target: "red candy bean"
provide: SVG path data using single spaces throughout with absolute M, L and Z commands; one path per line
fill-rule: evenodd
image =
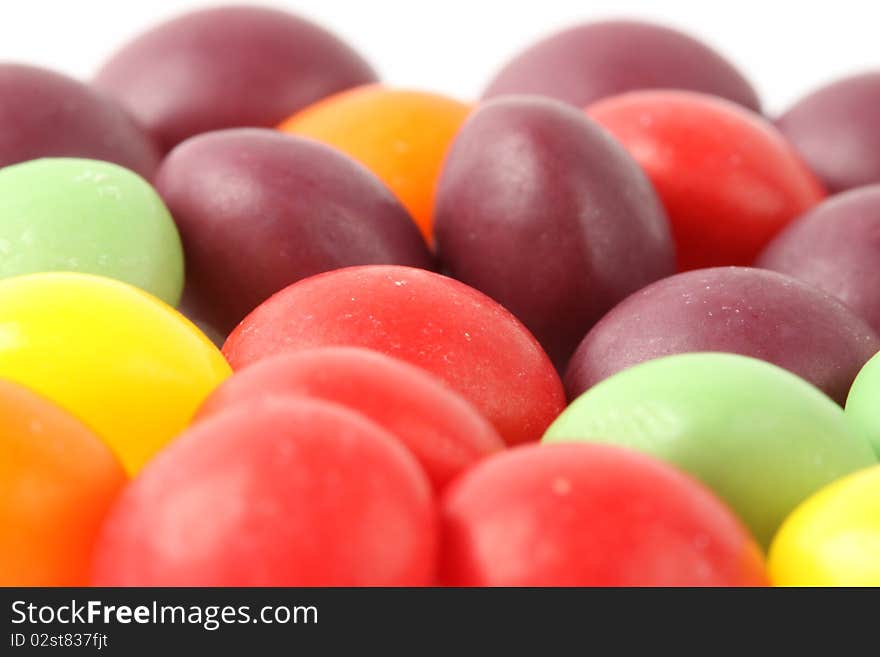
M 388 433 L 356 413 L 335 404 L 309 399 L 276 398 L 242 404 L 195 425 L 155 458 L 125 490 L 107 518 L 97 545 L 92 582 L 99 586 L 415 586 L 433 583 L 435 563 L 435 511 L 430 485 L 414 458 Z
M 350 347 L 327 347 L 271 357 L 245 368 L 226 381 L 206 401 L 199 411 L 197 419 L 211 417 L 224 410 L 255 399 L 277 396 L 302 396 L 323 399 L 343 405 L 362 414 L 397 437 L 417 458 L 436 489 L 440 489 L 452 478 L 471 464 L 504 447 L 504 443 L 489 423 L 469 403 L 420 368 L 370 350 Z
M 683 270 L 720 265 L 750 265 L 763 247 L 793 219 L 823 199 L 825 191 L 784 138 L 769 122 L 737 105 L 715 97 L 694 93 L 670 91 L 646 91 L 626 94 L 601 101 L 588 108 L 588 114 L 618 138 L 644 169 L 653 183 L 667 211 L 676 243 L 679 268 Z
M 509 445 L 538 439 L 565 405 L 561 382 L 549 359 L 527 329 L 504 308 L 481 293 L 455 280 L 423 270 L 397 266 L 364 266 L 338 270 L 306 279 L 282 290 L 255 309 L 231 334 L 222 350 L 235 370 L 277 353 L 321 346 L 343 345 L 369 347 L 426 369 L 457 391 L 485 415 Z
M 448 487 L 441 506 L 444 551 L 442 556 L 441 581 L 449 586 L 759 586 L 768 584 L 761 553 L 753 539 L 727 507 L 699 483 L 670 466 L 635 452 L 604 445 L 570 444 L 520 447 L 481 462 Z

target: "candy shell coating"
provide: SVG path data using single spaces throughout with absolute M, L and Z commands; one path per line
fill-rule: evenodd
M 599 126 L 580 111 L 544 98 L 516 97 L 487 101 L 470 116 L 456 137 L 443 167 L 435 207 L 435 235 L 439 260 L 448 274 L 480 290 L 508 308 L 532 331 L 561 370 L 586 332 L 617 302 L 647 284 L 675 272 L 674 249 L 668 221 L 653 188 L 633 158 Z
M 289 286 L 260 305 L 231 333 L 222 350 L 235 370 L 272 355 L 323 346 L 359 346 L 373 349 L 421 367 L 433 374 L 473 404 L 492 423 L 508 445 L 537 440 L 564 406 L 564 390 L 553 365 L 534 337 L 508 310 L 478 291 L 443 275 L 408 267 L 379 265 L 347 268 L 314 276 Z
M 674 468 L 642 454 L 610 445 L 561 444 L 521 446 L 480 462 L 452 484 L 440 502 L 444 539 L 441 579 L 445 584 L 463 586 L 762 586 L 768 584 L 762 556 L 753 538 L 729 509 L 702 485 Z
M 832 196 L 794 221 L 770 242 L 756 260 L 755 265 L 783 273 L 807 282 L 837 297 L 867 321 L 876 331 L 880 332 L 880 259 L 880 184 L 855 189 Z
M 880 72 L 874 71 L 844 78 L 815 90 L 797 102 L 776 120 L 776 125 L 833 193 L 880 182 L 880 120 L 876 108 L 880 102 Z
M 306 139 L 283 135 L 274 130 L 250 128 L 216 131 L 192 138 L 176 147 L 165 159 L 156 175 L 156 186 L 174 216 L 180 229 L 187 260 L 186 299 L 190 310 L 225 336 L 262 301 L 297 280 L 341 267 L 368 264 L 396 264 L 431 268 L 434 260 L 410 217 L 390 191 L 361 165 L 328 146 Z
M 114 278 L 143 289 L 173 306 L 179 302 L 183 285 L 184 269 L 182 246 L 174 221 L 161 199 L 149 184 L 138 175 L 120 166 L 103 161 L 69 158 L 45 158 L 0 169 L 0 245 L 5 253 L 0 263 L 0 278 L 49 271 L 75 271 Z
M 880 458 L 880 352 L 866 363 L 855 379 L 846 402 L 845 412 L 855 429 L 871 443 L 879 460 Z
M 436 557 L 436 523 L 434 501 L 429 482 L 411 454 L 394 437 L 364 417 L 337 404 L 312 399 L 274 398 L 247 402 L 194 425 L 157 456 L 123 492 L 106 519 L 95 552 L 92 580 L 93 585 L 132 586 L 421 586 L 433 583 Z
M 190 136 L 218 129 L 248 126 L 271 127 L 294 111 L 340 90 L 375 81 L 376 77 L 370 66 L 344 42 L 314 23 L 287 12 L 262 7 L 234 6 L 196 10 L 156 25 L 122 47 L 102 67 L 92 82 L 99 90 L 120 102 L 152 136 L 163 153 Z
M 751 265 L 764 246 L 790 222 L 825 198 L 825 189 L 780 132 L 760 116 L 724 99 L 692 92 L 659 90 L 632 92 L 605 99 L 588 107 L 586 112 L 621 142 L 646 172 L 666 209 L 675 239 L 679 270 L 726 265 Z
M 149 179 L 159 164 L 160 154 L 154 143 L 122 108 L 87 85 L 66 76 L 41 68 L 16 64 L 0 64 L 0 167 L 44 157 L 80 157 L 113 162 L 130 169 Z
M 880 586 L 880 466 L 874 466 L 848 476 L 827 486 L 803 502 L 785 521 L 774 539 L 770 550 L 768 563 L 773 584 L 781 586 Z
M 77 419 L 50 401 L 15 383 L 0 379 L 0 536 L 0 586 L 85 586 L 88 582 L 92 551 L 103 519 L 127 479 L 121 464 L 101 439 Z
M 43 273 L 0 280 L 0 376 L 24 384 L 68 410 L 97 432 L 118 456 L 129 473 L 134 473 L 159 449 L 185 427 L 204 398 L 229 374 L 231 369 L 215 346 L 185 318 L 161 301 L 136 288 L 114 280 L 86 274 L 66 273 Z
M 841 408 L 814 387 L 789 372 L 768 363 L 739 355 L 715 353 L 692 353 L 665 357 L 640 364 L 614 375 L 577 398 L 548 429 L 543 439 L 544 443 L 578 441 L 615 444 L 643 451 L 677 466 L 696 477 L 730 505 L 765 547 L 787 514 L 814 491 L 842 476 L 877 462 L 868 442 L 851 428 Z
M 412 90 L 386 88 L 378 85 L 369 85 L 334 95 L 291 116 L 278 127 L 281 131 L 319 140 L 340 150 L 362 163 L 379 177 L 406 207 L 427 241 L 433 240 L 433 215 L 436 186 L 445 156 L 455 135 L 471 110 L 470 105 L 442 95 Z
M 440 490 L 453 478 L 471 464 L 505 447 L 503 441 L 488 421 L 470 404 L 435 378 L 417 367 L 375 351 L 353 347 L 326 347 L 279 355 L 259 361 L 237 372 L 212 393 L 200 408 L 195 420 L 199 421 L 250 400 L 279 396 L 306 397 L 338 403 L 363 415 L 391 433 L 412 452 L 424 469 L 436 490 Z
M 513 94 L 540 94 L 561 100 L 580 108 L 603 98 L 641 89 L 680 89 L 717 95 L 756 111 L 760 111 L 760 102 L 755 91 L 747 80 L 717 52 L 689 35 L 666 26 L 642 21 L 613 20 L 581 24 L 548 36 L 522 51 L 497 74 L 484 93 L 484 98 Z
M 678 353 L 712 351 L 735 353 L 767 361 L 791 371 L 819 388 L 842 406 L 859 369 L 880 349 L 880 337 L 864 320 L 838 300 L 821 290 L 785 275 L 756 268 L 724 267 L 684 272 L 649 285 L 630 296 L 606 314 L 584 338 L 571 360 L 565 378 L 569 398 L 573 399 L 595 384 L 621 370 L 647 360 Z

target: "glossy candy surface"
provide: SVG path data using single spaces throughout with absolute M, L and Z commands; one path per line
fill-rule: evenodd
M 770 573 L 774 584 L 782 586 L 880 586 L 880 466 L 874 466 L 837 481 L 824 488 L 802 504 L 788 517 L 775 538 L 769 554 Z
M 325 28 L 286 10 L 247 4 L 197 8 L 149 27 L 107 58 L 88 84 L 39 67 L 0 61 L 0 586 L 209 587 L 880 586 L 880 68 L 825 84 L 774 119 L 764 114 L 755 87 L 719 50 L 677 29 L 633 19 L 573 24 L 514 53 L 475 100 L 431 92 L 428 66 L 409 89 L 384 84 L 356 50 Z M 417 25 L 365 3 L 347 12 L 354 24 L 365 17 L 418 44 Z M 465 10 L 433 58 L 453 63 L 477 12 Z M 764 11 L 749 23 L 808 69 Z M 60 27 L 82 38 L 97 19 L 77 5 L 82 20 Z M 51 42 L 58 16 L 49 12 L 33 42 Z M 221 607 L 187 617 L 210 631 Z M 36 635 L 43 645 L 71 645 L 70 635 Z M 271 623 L 267 616 L 239 608 L 239 622 Z M 572 622 L 589 629 L 590 611 L 572 606 Z M 511 5 L 476 30 L 495 32 Z M 645 619 L 618 608 L 637 632 Z M 397 54 L 416 62 L 418 46 Z M 679 631 L 694 618 L 678 613 Z
M 130 111 L 153 136 L 163 151 L 198 133 L 225 128 L 247 126 L 273 126 L 294 111 L 329 95 L 350 87 L 375 81 L 375 73 L 361 57 L 336 37 L 315 24 L 283 11 L 258 7 L 233 6 L 205 9 L 189 13 L 154 27 L 126 45 L 104 64 L 93 82 L 97 88 L 115 98 Z
M 811 385 L 780 368 L 758 360 L 733 354 L 702 353 L 672 356 L 644 363 L 614 375 L 576 399 L 545 433 L 544 443 L 577 441 L 614 444 L 639 450 L 668 462 L 697 477 L 731 506 L 765 547 L 786 515 L 810 494 L 838 478 L 876 462 L 869 443 L 849 426 L 842 409 Z
M 217 389 L 200 408 L 197 419 L 209 418 L 224 410 L 252 400 L 274 397 L 309 397 L 338 403 L 362 414 L 398 438 L 419 461 L 435 488 L 439 489 L 469 465 L 504 447 L 504 443 L 489 423 L 466 401 L 421 369 L 371 350 L 349 347 L 328 347 L 280 355 L 262 360 L 238 372 Z
M 44 69 L 16 64 L 0 63 L 0 167 L 43 157 L 79 157 L 111 161 L 149 178 L 159 163 L 159 154 L 156 147 L 123 109 L 78 81 Z
M 359 164 L 323 144 L 259 129 L 236 129 L 213 132 L 189 139 L 171 152 L 157 173 L 156 185 L 180 227 L 187 259 L 187 308 L 225 335 L 262 301 L 293 282 L 318 273 L 347 266 L 367 264 L 398 264 L 429 268 L 434 264 L 428 249 L 406 211 L 380 181 Z
M 161 199 L 147 182 L 129 170 L 103 161 L 68 158 L 46 158 L 0 169 L 0 247 L 4 256 L 0 260 L 0 278 L 49 271 L 75 271 L 101 275 L 120 280 L 145 290 L 175 306 L 180 299 L 184 275 L 183 252 L 175 223 Z
M 393 266 L 367 266 L 349 268 L 312 277 L 290 286 L 263 303 L 240 324 L 224 344 L 223 352 L 235 370 L 275 354 L 322 346 L 359 346 L 374 349 L 425 369 L 450 386 L 483 413 L 509 445 L 537 439 L 565 405 L 561 382 L 551 363 L 533 336 L 505 309 L 481 293 L 457 281 L 424 270 Z
M 713 351 L 732 352 L 768 361 L 795 373 L 818 387 L 842 405 L 859 370 L 880 348 L 880 338 L 867 323 L 839 301 L 818 289 L 778 273 L 752 268 L 727 267 L 686 272 L 657 282 L 635 293 L 610 311 L 583 340 L 571 360 L 565 379 L 568 396 L 572 399 L 597 383 L 623 369 L 658 357 L 686 352 Z
M 0 379 L 0 535 L 0 586 L 85 586 L 88 582 L 91 554 L 101 521 L 126 479 L 122 466 L 100 438 L 75 418 L 51 402 L 25 388 Z
M 713 50 L 688 35 L 660 25 L 634 21 L 603 21 L 576 26 L 552 35 L 533 45 L 518 55 L 499 72 L 484 93 L 485 97 L 513 94 L 539 94 L 562 100 L 580 108 L 606 97 L 636 90 L 657 88 L 682 89 L 717 95 L 757 111 L 760 105 L 756 93 L 746 79 L 728 62 Z
M 598 102 L 588 108 L 588 114 L 606 128 L 625 146 L 646 172 L 666 208 L 676 242 L 679 268 L 686 269 L 722 265 L 750 265 L 763 247 L 792 220 L 822 200 L 825 194 L 823 188 L 780 133 L 767 121 L 733 103 L 707 95 L 673 91 L 644 91 L 629 93 Z
M 880 182 L 880 116 L 876 110 L 880 102 L 880 71 L 845 78 L 816 90 L 799 101 L 776 121 L 776 125 L 801 154 L 809 165 L 833 192 L 841 191 Z
M 535 98 L 512 98 L 490 101 L 476 110 L 457 136 L 443 168 L 435 213 L 436 245 L 445 272 L 493 297 L 514 313 L 536 336 L 559 367 L 563 367 L 588 329 L 617 302 L 646 284 L 675 272 L 674 250 L 667 220 L 651 185 L 631 157 L 600 128 L 579 111 L 556 102 Z
M 45 273 L 0 280 L 0 377 L 24 384 L 64 407 L 96 431 L 119 457 L 129 474 L 137 471 L 157 450 L 184 428 L 203 399 L 231 372 L 220 352 L 195 327 L 167 305 L 128 284 L 92 275 L 68 273 Z
M 853 384 L 846 402 L 846 413 L 856 430 L 872 444 L 875 452 L 880 460 L 880 352 L 862 368 Z
M 523 446 L 483 461 L 451 485 L 442 501 L 443 545 L 441 582 L 454 586 L 759 586 L 768 584 L 761 554 L 753 539 L 730 510 L 703 486 L 672 467 L 638 453 L 606 445 L 577 445 Z
M 282 131 L 319 140 L 344 152 L 368 167 L 394 192 L 411 214 L 426 240 L 432 239 L 432 219 L 436 184 L 444 157 L 455 135 L 471 110 L 469 105 L 441 95 L 419 91 L 391 89 L 373 85 L 337 94 L 294 115 L 280 125 Z
M 410 453 L 395 438 L 361 416 L 338 405 L 309 399 L 275 398 L 249 402 L 197 423 L 160 454 L 122 494 L 105 523 L 96 553 L 92 582 L 97 585 L 155 586 L 419 586 L 434 582 L 436 525 L 433 498 L 428 480 Z
M 811 284 L 837 297 L 864 318 L 876 331 L 880 332 L 880 216 L 880 185 L 874 185 L 833 196 L 793 222 L 766 246 L 755 265 L 787 274 Z

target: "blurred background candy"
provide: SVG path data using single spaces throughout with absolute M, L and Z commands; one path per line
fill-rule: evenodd
M 130 474 L 136 472 L 155 452 L 186 426 L 200 403 L 231 371 L 219 351 L 192 324 L 160 300 L 124 283 L 92 275 L 69 273 L 45 273 L 0 280 L 0 376 L 24 384 L 62 406 L 94 429 L 114 451 Z
M 412 452 L 437 490 L 441 489 L 467 466 L 504 447 L 503 441 L 486 419 L 464 399 L 420 368 L 371 350 L 352 347 L 326 347 L 273 356 L 246 367 L 224 382 L 201 406 L 196 419 L 201 420 L 255 399 L 292 396 L 322 399 L 340 404 L 365 416 L 391 433 Z
M 868 184 L 880 183 L 880 115 L 875 111 L 880 101 L 880 72 L 873 71 L 839 80 L 814 91 L 796 103 L 775 121 L 778 127 L 833 193 Z
M 510 97 L 487 102 L 477 109 L 458 134 L 444 165 L 438 192 L 435 221 L 437 251 L 445 272 L 491 296 L 514 313 L 535 335 L 561 370 L 585 333 L 614 304 L 641 287 L 675 271 L 674 250 L 666 216 L 652 188 L 637 164 L 607 133 L 575 109 L 548 100 L 531 97 Z
M 839 480 L 822 489 L 799 506 L 785 521 L 772 544 L 769 557 L 770 572 L 775 586 L 880 586 L 880 466 L 874 466 Z
M 7 167 L 0 170 L 0 278 L 47 271 L 75 271 L 102 275 L 123 281 L 151 293 L 172 306 L 180 300 L 184 275 L 183 252 L 175 223 L 162 201 L 150 185 L 135 173 L 113 164 L 94 160 L 67 158 L 47 158 Z
M 231 129 L 204 134 L 182 143 L 167 156 L 157 174 L 156 185 L 179 225 L 187 259 L 186 309 L 225 336 L 257 305 L 289 284 L 315 274 L 347 266 L 369 264 L 397 264 L 431 268 L 433 259 L 407 212 L 381 182 L 360 164 L 322 144 L 261 129 Z
M 336 404 L 313 399 L 275 398 L 247 402 L 196 424 L 159 455 L 125 490 L 106 519 L 96 550 L 92 584 L 103 586 L 416 586 L 434 583 L 436 526 L 433 498 L 428 480 L 413 457 L 393 436 L 360 415 Z
M 587 113 L 620 141 L 647 173 L 666 209 L 675 239 L 679 266 L 682 270 L 721 265 L 750 265 L 763 247 L 789 222 L 822 200 L 826 192 L 782 135 L 763 118 L 731 102 L 703 94 L 677 91 L 641 91 L 609 98 L 588 107 Z
M 768 584 L 761 553 L 753 538 L 729 509 L 703 486 L 673 468 L 636 452 L 606 445 L 571 444 L 520 447 L 488 459 L 473 467 L 449 488 L 441 504 L 444 549 L 441 564 L 441 583 L 460 586 L 763 586 Z
M 395 266 L 365 266 L 348 268 L 311 277 L 282 290 L 254 310 L 229 336 L 222 351 L 235 370 L 275 354 L 323 346 L 358 346 L 374 349 L 425 369 L 451 387 L 482 412 L 508 444 L 537 440 L 566 404 L 562 384 L 550 360 L 527 329 L 503 307 L 476 290 L 450 278 L 419 269 Z
M 875 452 L 880 460 L 880 352 L 862 368 L 853 384 L 846 402 L 846 413 L 856 430 L 872 444 Z
M 595 84 L 635 79 L 641 88 L 672 88 L 693 81 L 693 91 L 718 94 L 754 107 L 756 90 L 768 115 L 776 115 L 812 88 L 856 72 L 878 68 L 872 7 L 861 0 L 838 0 L 834 3 L 801 3 L 794 15 L 786 4 L 747 0 L 731 12 L 698 0 L 620 0 L 584 3 L 573 0 L 546 0 L 518 5 L 514 12 L 500 0 L 468 3 L 465 7 L 451 7 L 441 3 L 414 3 L 403 0 L 373 0 L 368 4 L 345 0 L 237 0 L 231 4 L 273 6 L 286 9 L 325 27 L 352 46 L 380 71 L 382 79 L 396 86 L 425 88 L 456 97 L 477 99 L 501 70 L 522 55 L 536 61 L 544 47 L 536 45 L 573 31 L 574 44 L 535 76 L 534 84 L 569 73 L 574 77 L 569 87 L 590 89 Z M 19 59 L 57 68 L 77 77 L 90 77 L 103 60 L 149 27 L 194 9 L 227 4 L 231 0 L 160 0 L 124 5 L 106 0 L 81 0 L 73 5 L 55 0 L 30 0 L 15 9 L 14 17 L 0 23 L 0 59 Z M 614 87 L 602 93 L 607 95 L 631 90 Z M 529 93 L 528 89 L 511 89 L 504 93 Z M 83 20 L 83 16 L 100 16 L 100 20 Z
M 768 244 L 757 260 L 755 265 L 787 274 L 807 282 L 839 298 L 868 322 L 876 331 L 880 331 L 880 232 L 880 185 L 873 185 L 832 196 L 793 222 Z
M 408 210 L 427 241 L 432 239 L 433 212 L 435 189 L 443 160 L 453 138 L 471 110 L 471 105 L 437 94 L 411 90 L 393 89 L 372 85 L 338 94 L 295 114 L 280 125 L 282 131 L 319 140 L 341 150 L 367 166 L 392 190 Z
M 732 352 L 771 362 L 804 378 L 842 405 L 859 370 L 880 348 L 880 338 L 869 325 L 841 302 L 818 289 L 784 275 L 754 268 L 726 267 L 685 272 L 654 283 L 633 294 L 605 315 L 583 340 L 571 360 L 565 379 L 567 394 L 573 399 L 597 383 L 623 369 L 654 358 L 680 353 L 706 351 Z
M 95 86 L 121 103 L 150 133 L 165 153 L 184 139 L 199 133 L 223 128 L 249 126 L 273 126 L 296 110 L 343 89 L 375 81 L 375 73 L 359 55 L 333 35 L 315 24 L 284 11 L 260 7 L 228 6 L 195 11 L 157 25 L 123 47 L 105 63 L 94 79 Z
M 731 506 L 765 548 L 782 521 L 794 507 L 819 488 L 854 471 L 877 463 L 868 441 L 850 427 L 842 409 L 810 384 L 774 365 L 740 355 L 711 353 L 677 355 L 646 362 L 616 374 L 577 398 L 548 429 L 542 442 L 582 442 L 615 444 L 645 452 L 677 466 L 698 478 Z
M 121 107 L 84 84 L 60 74 L 36 67 L 10 63 L 0 63 L 0 167 L 42 157 L 78 157 L 112 161 L 149 179 L 160 161 L 157 148 Z
M 0 586 L 84 586 L 88 583 L 92 551 L 103 518 L 126 480 L 122 466 L 100 438 L 75 418 L 48 400 L 23 387 L 0 379 L 0 536 Z
M 572 27 L 547 37 L 520 53 L 495 76 L 484 93 L 485 97 L 522 93 L 546 95 L 582 108 L 603 98 L 634 90 L 663 88 L 688 90 L 721 96 L 757 112 L 760 108 L 759 99 L 748 81 L 727 61 L 710 47 L 677 30 L 648 22 L 619 20 L 588 23 Z

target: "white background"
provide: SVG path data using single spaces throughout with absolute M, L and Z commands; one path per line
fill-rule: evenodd
M 260 3 L 237 0 L 236 4 L 266 4 L 288 9 L 317 21 L 356 46 L 389 84 L 439 91 L 465 99 L 475 97 L 496 70 L 514 53 L 547 33 L 576 22 L 611 17 L 635 17 L 659 21 L 685 30 L 709 43 L 734 62 L 755 85 L 771 112 L 779 111 L 806 92 L 837 77 L 874 68 L 880 70 L 880 2 L 876 0 L 837 0 L 833 2 L 765 0 L 744 0 L 725 2 L 690 0 L 617 0 L 610 2 L 591 0 L 506 0 L 450 0 L 426 2 L 415 0 L 266 0 Z M 0 0 L 0 59 L 42 64 L 87 79 L 113 50 L 146 27 L 189 8 L 219 3 L 181 0 Z

